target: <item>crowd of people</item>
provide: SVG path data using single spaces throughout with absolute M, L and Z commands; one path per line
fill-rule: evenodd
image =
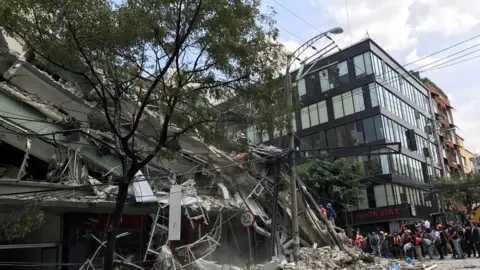
M 427 219 L 422 222 L 416 222 L 411 226 L 407 226 L 403 221 L 399 231 L 389 232 L 379 231 L 363 234 L 357 229 L 353 236 L 353 243 L 364 251 L 386 258 L 397 258 L 408 257 L 422 261 L 427 258 L 443 260 L 448 254 L 452 254 L 452 258 L 459 259 L 474 257 L 480 258 L 480 228 L 475 224 L 468 225 L 458 224 L 451 220 L 445 229 L 441 224 L 431 225 Z

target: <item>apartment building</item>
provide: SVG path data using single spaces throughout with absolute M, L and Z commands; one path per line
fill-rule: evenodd
M 461 164 L 463 170 L 463 174 L 469 174 L 474 172 L 474 156 L 473 152 L 472 152 L 465 147 L 464 141 L 463 137 L 462 137 L 457 134 L 456 137 L 459 151 L 460 159 L 460 166 Z
M 470 163 L 465 157 L 465 163 L 463 162 L 462 157 L 461 150 L 463 148 L 463 139 L 456 134 L 456 128 L 453 117 L 453 108 L 445 92 L 432 81 L 428 78 L 422 78 L 422 80 L 429 92 L 433 101 L 433 107 L 435 118 L 438 124 L 438 127 L 435 131 L 439 136 L 442 161 L 445 168 L 445 177 L 456 176 L 462 176 L 467 171 L 469 171 Z M 461 142 L 457 139 L 460 138 Z

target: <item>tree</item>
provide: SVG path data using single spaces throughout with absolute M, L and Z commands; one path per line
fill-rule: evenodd
M 456 204 L 460 204 L 466 207 L 467 211 L 470 211 L 474 206 L 480 202 L 480 175 L 476 174 L 470 174 L 460 178 L 461 177 L 440 178 L 435 180 L 436 188 L 438 191 L 445 199 L 446 204 L 451 208 Z
M 323 203 L 331 203 L 337 209 L 344 209 L 346 205 L 355 205 L 362 200 L 359 196 L 364 185 L 360 181 L 362 175 L 364 175 L 363 168 L 363 163 L 358 161 L 354 161 L 344 158 L 336 159 L 332 161 L 327 154 L 322 153 L 319 158 L 310 162 L 297 167 L 297 171 L 298 175 L 310 189 L 316 198 Z
M 260 9 L 260 0 L 129 0 L 121 1 L 87 0 L 83 1 L 13 0 L 9 4 L 0 6 L 0 25 L 10 34 L 21 39 L 28 49 L 32 50 L 40 61 L 61 74 L 70 74 L 63 79 L 81 78 L 84 96 L 97 101 L 105 119 L 115 144 L 114 150 L 121 159 L 123 173 L 118 182 L 119 186 L 115 209 L 108 227 L 104 269 L 112 270 L 115 241 L 127 195 L 128 186 L 138 170 L 157 157 L 182 134 L 193 133 L 210 143 L 226 136 L 223 124 L 234 122 L 243 128 L 256 124 L 258 129 L 264 130 L 284 121 L 274 117 L 285 115 L 284 106 L 273 106 L 283 97 L 277 79 L 284 58 L 281 46 L 277 41 L 278 32 L 270 13 L 263 13 Z M 224 101 L 235 97 L 239 102 L 223 110 L 211 105 L 209 98 Z M 138 142 L 154 140 L 154 144 L 148 147 Z M 127 129 L 119 123 L 126 119 L 131 122 Z M 151 127 L 155 133 L 146 133 L 146 127 Z M 93 96 L 88 93 L 93 88 Z

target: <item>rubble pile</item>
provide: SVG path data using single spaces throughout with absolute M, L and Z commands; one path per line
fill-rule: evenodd
M 350 257 L 346 252 L 342 251 L 337 247 L 333 248 L 328 246 L 317 248 L 301 248 L 300 253 L 300 261 L 293 263 L 289 263 L 281 266 L 281 269 L 288 270 L 326 269 L 350 269 L 354 270 L 367 269 L 390 269 L 391 263 L 387 260 L 379 259 L 369 254 L 364 253 L 357 249 L 349 248 L 351 252 L 355 254 L 356 258 Z

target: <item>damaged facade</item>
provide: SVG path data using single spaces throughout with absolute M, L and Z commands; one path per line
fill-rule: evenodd
M 22 211 L 31 204 L 44 212 L 42 223 L 34 231 L 13 239 L 0 239 L 0 269 L 29 269 L 33 266 L 49 269 L 100 269 L 103 262 L 103 241 L 110 215 L 114 208 L 117 188 L 112 181 L 122 174 L 121 162 L 113 150 L 113 140 L 86 83 L 72 75 L 55 73 L 36 61 L 33 54 L 23 51 L 19 41 L 2 34 L 0 38 L 0 140 L 1 161 L 0 166 L 0 209 L 3 222 L 7 222 L 13 213 Z M 283 188 L 290 180 L 282 174 L 277 221 L 277 232 L 272 234 L 273 197 L 271 192 L 275 182 L 271 167 L 274 160 L 286 153 L 274 147 L 252 146 L 248 153 L 226 153 L 193 137 L 181 136 L 168 149 L 175 157 L 155 159 L 136 175 L 136 179 L 129 188 L 129 196 L 117 239 L 115 261 L 125 269 L 172 269 L 187 268 L 214 269 L 221 264 L 243 266 L 248 262 L 256 263 L 268 261 L 274 256 L 290 255 L 291 244 L 289 230 L 291 216 L 288 190 Z M 317 217 L 315 203 L 301 200 L 299 220 L 302 246 L 339 244 L 344 238 L 343 230 L 324 225 Z M 139 140 L 148 147 L 155 128 L 149 121 L 141 124 L 142 133 L 147 135 Z M 253 214 L 254 220 L 251 226 L 242 225 L 240 217 L 247 212 Z M 272 239 L 274 235 L 277 241 L 272 255 Z M 149 117 L 160 117 L 148 111 Z

